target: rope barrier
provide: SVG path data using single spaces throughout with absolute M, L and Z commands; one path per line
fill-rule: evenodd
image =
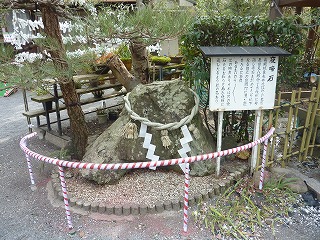
M 263 154 L 263 159 L 265 159 L 268 140 L 274 132 L 276 130 L 272 127 L 266 135 L 255 141 L 245 145 L 226 150 L 200 155 L 175 159 L 163 160 L 148 162 L 123 163 L 111 164 L 101 164 L 81 162 L 66 161 L 41 155 L 31 150 L 27 146 L 27 141 L 38 134 L 35 132 L 27 135 L 20 140 L 20 147 L 26 155 L 31 183 L 33 185 L 35 184 L 29 156 L 41 161 L 59 166 L 59 173 L 65 208 L 68 226 L 70 230 L 73 229 L 71 217 L 66 183 L 64 176 L 64 167 L 71 168 L 85 169 L 104 170 L 133 169 L 156 167 L 164 166 L 168 166 L 186 163 L 187 167 L 185 174 L 184 206 L 183 227 L 183 231 L 187 233 L 188 213 L 188 196 L 190 179 L 189 172 L 189 163 L 211 159 L 236 153 L 253 147 L 260 143 L 264 142 L 265 146 Z

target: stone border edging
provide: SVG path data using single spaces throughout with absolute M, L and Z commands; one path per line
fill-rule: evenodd
M 160 213 L 164 211 L 177 211 L 183 209 L 184 205 L 184 201 L 182 197 L 179 201 L 171 202 L 173 201 L 157 202 L 153 207 L 149 207 L 143 204 L 135 205 L 107 205 L 103 203 L 95 202 L 87 202 L 79 198 L 74 198 L 70 192 L 69 203 L 70 207 L 81 209 L 85 211 L 93 212 L 97 212 L 102 214 L 122 216 L 135 215 L 140 215 L 153 214 Z M 231 185 L 242 177 L 246 174 L 248 170 L 248 166 L 243 165 L 235 171 L 231 171 L 228 177 L 220 183 L 214 185 L 211 191 L 194 196 L 189 198 L 189 206 L 191 207 L 196 205 L 203 201 L 207 201 L 220 194 L 226 191 Z M 55 198 L 63 202 L 64 198 L 63 199 L 62 191 L 60 183 L 59 174 L 54 171 L 51 175 L 51 182 Z

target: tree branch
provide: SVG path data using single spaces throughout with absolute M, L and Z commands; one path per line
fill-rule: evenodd
M 55 12 L 58 16 L 66 18 L 71 18 L 65 9 L 65 5 L 59 0 L 3 0 L 3 1 L 0 5 L 1 8 L 19 9 L 32 10 L 37 10 L 39 5 L 45 5 L 51 8 L 53 12 Z

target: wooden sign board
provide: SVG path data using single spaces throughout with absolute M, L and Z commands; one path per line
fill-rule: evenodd
M 201 47 L 201 49 L 206 56 L 211 58 L 210 82 L 209 103 L 209 110 L 214 111 L 252 110 L 272 109 L 274 106 L 279 55 L 289 55 L 289 53 L 278 48 L 268 47 Z

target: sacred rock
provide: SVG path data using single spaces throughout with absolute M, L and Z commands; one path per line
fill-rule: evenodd
M 118 119 L 107 129 L 89 146 L 83 159 L 84 162 L 101 163 L 122 163 L 151 161 L 150 158 L 154 160 L 164 160 L 180 158 L 181 151 L 187 150 L 192 150 L 184 154 L 191 156 L 214 152 L 214 142 L 208 130 L 204 125 L 197 108 L 195 93 L 191 91 L 184 81 L 178 80 L 171 80 L 136 86 L 127 98 L 127 103 Z M 115 184 L 126 172 L 131 170 L 124 169 L 122 170 L 81 170 L 82 176 L 99 184 Z M 215 164 L 214 160 L 206 160 L 197 162 L 190 164 L 190 175 L 197 176 L 204 176 L 215 172 Z M 180 139 L 184 138 L 184 134 L 190 133 L 191 139 L 186 136 L 187 144 L 190 148 L 186 147 L 182 147 Z M 183 173 L 179 165 L 167 167 L 161 167 L 175 170 Z M 139 136 L 141 126 L 145 130 L 143 136 Z M 166 125 L 165 129 L 155 129 L 160 126 Z M 151 126 L 146 126 L 143 122 L 151 122 Z M 148 147 L 149 149 L 149 154 L 147 159 Z M 129 114 L 129 110 L 133 111 Z M 135 115 L 135 119 L 131 118 Z

